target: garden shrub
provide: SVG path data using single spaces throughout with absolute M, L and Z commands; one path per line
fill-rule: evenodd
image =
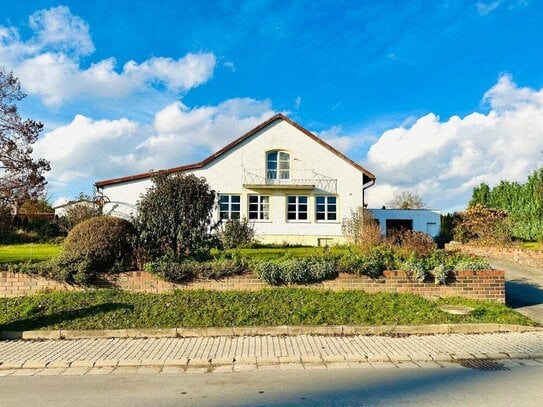
M 413 256 L 407 260 L 401 265 L 401 269 L 407 272 L 411 280 L 419 282 L 424 282 L 428 274 L 424 266 L 424 262 L 420 259 Z
M 427 234 L 422 232 L 403 229 L 398 230 L 391 230 L 388 235 L 386 240 L 388 244 L 395 247 L 397 252 L 405 259 L 414 256 L 418 258 L 423 258 L 428 257 L 431 253 L 437 249 L 437 245 L 431 237 Z
M 91 285 L 94 278 L 98 275 L 91 259 L 86 256 L 77 256 L 69 255 L 62 251 L 61 254 L 46 261 L 38 263 L 27 262 L 23 263 L 7 265 L 6 271 L 35 275 L 68 284 L 77 284 L 83 286 Z
M 445 283 L 449 273 L 449 270 L 442 264 L 438 265 L 432 269 L 432 273 L 434 277 L 435 284 L 438 285 L 443 284 Z
M 318 256 L 313 257 L 297 258 L 291 258 L 287 257 L 275 261 L 265 260 L 258 261 L 253 263 L 252 267 L 257 277 L 271 285 L 316 283 L 328 279 L 336 278 L 338 273 L 335 260 L 332 257 Z
M 199 178 L 193 175 L 178 174 L 174 175 L 162 174 L 153 179 L 153 185 L 137 204 L 138 214 L 134 221 L 136 226 L 139 248 L 145 252 L 148 258 L 154 259 L 167 255 L 179 260 L 189 257 L 208 253 L 218 242 L 214 232 L 217 226 L 212 221 L 212 216 L 215 205 L 215 193 L 210 187 L 204 178 Z
M 255 232 L 254 225 L 250 224 L 246 218 L 241 220 L 237 219 L 228 219 L 222 226 L 219 237 L 224 248 L 228 249 L 241 247 L 249 245 L 254 239 Z
M 462 257 L 457 260 L 454 265 L 453 269 L 456 271 L 464 271 L 469 270 L 473 271 L 484 270 L 488 270 L 492 268 L 486 259 L 475 257 Z
M 195 278 L 210 279 L 220 279 L 235 275 L 241 274 L 248 269 L 248 263 L 243 259 L 238 257 L 232 258 L 221 258 L 204 261 L 200 261 L 193 259 L 188 259 L 181 261 L 176 261 L 170 257 L 166 256 L 155 261 L 146 263 L 143 270 L 159 275 L 167 281 L 178 283 L 188 281 Z
M 353 245 L 365 248 L 370 248 L 379 245 L 382 241 L 381 228 L 374 218 L 370 210 L 359 206 L 356 210 L 351 210 L 351 214 L 342 221 L 342 233 Z
M 81 222 L 72 229 L 65 240 L 64 245 L 64 255 L 71 259 L 78 258 L 83 262 L 90 262 L 89 267 L 96 273 L 110 272 L 132 266 L 132 249 L 131 244 L 134 234 L 134 227 L 129 221 L 119 218 L 108 216 L 100 216 Z
M 338 265 L 339 270 L 343 272 L 359 275 L 366 275 L 372 278 L 377 278 L 382 275 L 383 271 L 387 269 L 392 269 L 396 268 L 397 260 L 393 252 L 387 248 L 381 246 L 362 252 L 349 252 L 339 258 Z

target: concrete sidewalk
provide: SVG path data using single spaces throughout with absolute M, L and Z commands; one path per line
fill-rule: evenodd
M 0 375 L 45 374 L 91 374 L 132 373 L 237 371 L 256 369 L 290 368 L 393 367 L 443 367 L 459 361 L 473 359 L 487 360 L 522 359 L 543 359 L 543 331 L 461 335 L 459 334 L 397 337 L 367 336 L 324 336 L 320 335 L 280 336 L 266 336 L 171 338 L 128 338 L 28 341 L 17 340 L 0 341 Z

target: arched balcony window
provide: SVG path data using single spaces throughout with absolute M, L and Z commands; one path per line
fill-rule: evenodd
M 286 180 L 290 179 L 290 154 L 284 151 L 276 150 L 267 152 L 266 157 L 266 176 L 268 180 Z

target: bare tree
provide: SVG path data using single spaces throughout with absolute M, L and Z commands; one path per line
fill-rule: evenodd
M 32 145 L 37 141 L 39 134 L 43 128 L 43 124 L 30 119 L 22 120 L 18 112 L 16 103 L 27 96 L 21 91 L 19 80 L 11 72 L 7 72 L 0 66 L 0 205 L 5 207 L 11 205 L 16 215 L 20 205 L 26 199 L 39 197 L 43 192 L 46 182 L 43 173 L 50 169 L 49 162 L 43 159 L 35 159 L 31 156 L 33 151 Z
M 394 193 L 394 196 L 392 200 L 389 204 L 390 207 L 394 209 L 420 209 L 425 206 L 423 202 L 421 197 L 417 194 L 409 191 L 403 191 L 399 193 Z

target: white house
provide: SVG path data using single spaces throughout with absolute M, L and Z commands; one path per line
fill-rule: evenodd
M 313 134 L 282 114 L 277 114 L 246 133 L 203 161 L 194 164 L 97 182 L 96 186 L 106 202 L 105 210 L 120 216 L 130 216 L 135 212 L 137 201 L 152 184 L 151 178 L 160 173 L 189 173 L 205 178 L 218 195 L 218 203 L 215 216 L 219 218 L 246 218 L 254 223 L 256 236 L 262 243 L 282 243 L 316 245 L 336 244 L 342 241 L 341 221 L 353 209 L 364 204 L 364 191 L 375 183 L 374 175 Z
M 380 224 L 382 234 L 386 234 L 390 229 L 400 229 L 400 228 L 427 233 L 430 237 L 435 237 L 439 234 L 441 225 L 441 212 L 436 210 L 426 209 L 370 209 L 374 217 Z

